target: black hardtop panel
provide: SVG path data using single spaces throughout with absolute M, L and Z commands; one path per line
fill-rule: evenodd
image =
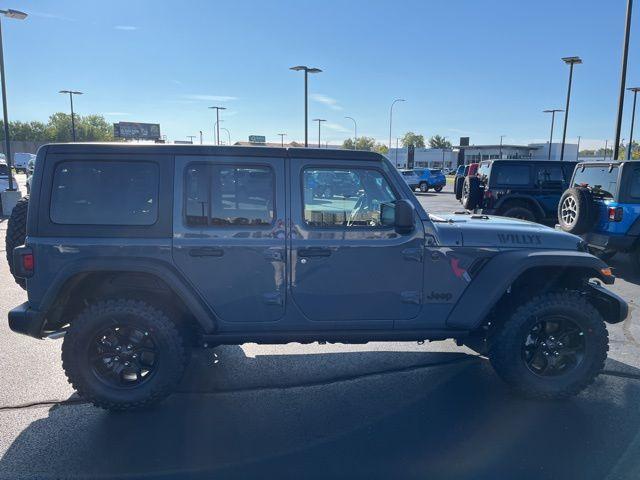
M 620 167 L 624 165 L 626 163 L 630 163 L 632 162 L 620 161 L 583 161 L 576 164 L 580 167 L 585 166 L 585 167 L 594 166 L 600 166 L 598 167 L 607 166 Z
M 498 165 L 506 165 L 504 164 L 513 165 L 555 165 L 553 166 L 560 165 L 577 164 L 577 162 L 572 160 L 570 161 L 549 160 L 515 159 L 497 159 L 493 160 L 488 160 L 492 163 Z
M 357 160 L 382 161 L 384 157 L 376 152 L 352 150 L 305 148 L 292 148 L 240 146 L 183 145 L 112 143 L 68 143 L 50 144 L 40 147 L 46 150 L 46 155 L 85 154 L 122 155 L 128 154 L 143 155 L 147 154 L 180 155 L 233 156 L 308 158 L 315 158 L 345 160 Z

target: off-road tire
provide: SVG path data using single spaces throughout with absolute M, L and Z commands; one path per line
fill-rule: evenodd
M 465 178 L 463 187 L 462 200 L 462 204 L 465 209 L 469 210 L 473 210 L 478 207 L 481 201 L 482 195 L 482 190 L 480 186 L 480 179 L 475 176 L 469 176 Z
M 425 193 L 429 191 L 429 187 L 427 183 L 426 182 L 422 182 L 419 184 L 419 188 L 420 192 Z
M 441 192 L 444 186 L 442 185 L 438 185 L 434 187 L 435 192 L 439 193 L 440 192 Z
M 558 222 L 563 231 L 577 235 L 588 232 L 593 226 L 597 219 L 597 206 L 593 200 L 591 193 L 587 188 L 578 187 L 568 189 L 564 192 L 558 204 Z M 565 209 L 565 202 L 570 201 L 570 197 L 575 204 L 576 214 L 575 219 L 572 223 L 568 223 L 563 216 L 563 212 Z
M 608 349 L 608 334 L 602 317 L 598 310 L 583 297 L 573 292 L 559 292 L 539 295 L 517 308 L 510 317 L 492 338 L 489 356 L 492 365 L 498 375 L 517 393 L 527 397 L 550 399 L 566 398 L 577 394 L 590 385 L 598 374 L 604 367 Z M 584 356 L 581 362 L 569 371 L 558 376 L 550 377 L 539 376 L 527 368 L 522 351 L 524 340 L 533 326 L 545 316 L 554 314 L 562 314 L 570 317 L 584 332 L 585 344 Z
M 462 196 L 462 191 L 465 177 L 461 176 L 455 178 L 454 185 L 454 191 L 455 197 L 457 200 L 461 200 Z
M 29 197 L 25 196 L 18 201 L 12 211 L 8 221 L 5 242 L 5 248 L 7 261 L 11 273 L 16 283 L 25 290 L 26 288 L 26 282 L 24 278 L 19 278 L 14 275 L 13 256 L 13 249 L 24 244 L 26 236 L 26 228 L 28 205 Z
M 504 207 L 501 212 L 500 216 L 536 222 L 538 221 L 536 214 L 526 205 L 518 202 L 519 203 L 513 203 Z
M 143 301 L 127 299 L 100 300 L 88 306 L 73 320 L 64 338 L 62 349 L 62 357 L 63 367 L 69 382 L 82 398 L 101 408 L 113 411 L 126 411 L 146 408 L 160 401 L 173 392 L 181 379 L 188 359 L 185 353 L 185 343 L 176 326 L 169 318 L 166 313 Z M 93 370 L 88 357 L 89 346 L 101 329 L 116 322 L 121 323 L 126 322 L 148 331 L 156 345 L 159 365 L 151 378 L 139 385 L 129 388 L 118 388 L 104 383 Z

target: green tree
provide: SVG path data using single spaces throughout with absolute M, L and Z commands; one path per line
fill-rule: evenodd
M 435 135 L 429 138 L 429 145 L 431 148 L 442 149 L 447 149 L 452 147 L 452 144 L 444 137 L 439 135 Z
M 83 117 L 77 117 L 78 123 L 76 126 L 79 140 L 84 141 L 113 141 L 113 126 L 106 121 L 102 115 L 88 115 Z
M 358 137 L 357 141 L 355 144 L 355 149 L 358 150 L 374 151 L 386 153 L 388 150 L 386 146 L 378 143 L 376 143 L 375 139 L 371 137 Z M 354 140 L 351 138 L 344 140 L 342 147 L 345 149 L 354 149 Z
M 405 148 L 411 145 L 417 148 L 425 148 L 425 140 L 423 135 L 419 135 L 412 132 L 407 132 L 401 139 L 402 146 Z

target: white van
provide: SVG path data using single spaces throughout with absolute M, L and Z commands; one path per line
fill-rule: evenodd
M 30 160 L 35 159 L 36 155 L 29 153 L 18 152 L 14 154 L 14 163 L 13 165 L 16 171 L 16 172 L 20 172 L 27 173 L 28 165 Z

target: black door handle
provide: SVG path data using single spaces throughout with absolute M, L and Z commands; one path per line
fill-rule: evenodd
M 329 248 L 315 247 L 306 248 L 298 249 L 298 256 L 303 258 L 310 257 L 327 257 L 331 255 L 331 251 Z
M 189 251 L 189 255 L 193 257 L 203 257 L 208 256 L 215 257 L 219 257 L 223 256 L 224 252 L 222 249 L 213 247 L 200 247 L 198 248 L 191 248 Z

